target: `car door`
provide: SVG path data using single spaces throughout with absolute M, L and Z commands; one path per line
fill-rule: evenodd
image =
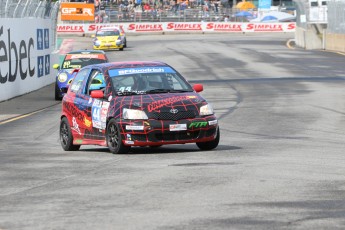
M 106 88 L 105 79 L 103 74 L 101 70 L 96 68 L 91 69 L 89 77 L 85 86 L 85 93 L 83 102 L 85 107 L 88 112 L 87 120 L 85 122 L 86 127 L 85 128 L 86 132 L 85 133 L 85 138 L 90 139 L 104 139 L 104 131 L 106 127 L 106 118 L 109 105 L 109 102 L 103 99 L 98 99 L 90 97 L 93 90 L 105 90 Z
M 85 86 L 90 72 L 90 68 L 86 68 L 79 71 L 74 78 L 69 88 L 68 93 L 64 96 L 63 101 L 63 105 L 64 111 L 67 116 L 74 137 L 77 137 L 77 139 L 83 139 L 85 131 L 85 124 L 88 118 L 86 107 L 84 106 L 85 94 Z

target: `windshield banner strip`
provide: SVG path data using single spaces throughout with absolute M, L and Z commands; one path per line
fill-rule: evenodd
M 176 73 L 174 70 L 168 67 L 146 67 L 144 68 L 131 68 L 117 69 L 113 69 L 109 70 L 109 74 L 111 77 L 118 76 L 134 74 L 147 73 Z

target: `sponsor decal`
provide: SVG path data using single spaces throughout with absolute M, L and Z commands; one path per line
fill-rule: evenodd
M 74 141 L 78 144 L 82 144 L 83 142 L 83 140 L 81 139 L 77 139 Z
M 75 117 L 73 117 L 72 120 L 72 125 L 71 129 L 75 131 L 80 135 L 81 135 L 81 134 L 78 123 L 77 122 Z
M 131 74 L 150 73 L 174 73 L 176 72 L 172 69 L 168 67 L 150 67 L 146 68 L 139 68 L 113 69 L 109 70 L 109 74 L 111 77 L 114 76 L 126 75 Z
M 91 124 L 92 122 L 86 118 L 84 118 L 84 123 L 86 127 L 91 127 Z
M 77 107 L 76 107 L 72 104 L 68 103 L 64 101 L 63 100 L 63 105 L 66 109 L 71 115 L 79 120 L 79 121 L 84 122 L 85 118 L 83 114 L 79 111 Z
M 165 106 L 172 104 L 176 102 L 181 101 L 186 99 L 186 96 L 180 96 L 176 97 L 172 97 L 160 100 L 155 101 L 149 104 L 148 107 L 148 111 L 151 112 Z
M 105 59 L 105 56 L 101 54 L 74 54 L 72 55 L 67 55 L 65 59 L 68 60 L 83 58 L 98 59 Z
M 144 130 L 144 126 L 140 126 L 130 125 L 126 125 L 126 129 L 129 130 Z
M 102 102 L 101 101 L 96 99 L 93 104 L 92 107 L 92 121 L 93 127 L 100 129 L 101 129 L 101 111 L 102 107 L 101 106 Z
M 168 29 L 178 30 L 181 31 L 185 30 L 189 31 L 191 30 L 196 31 L 194 30 L 199 31 L 203 30 L 202 29 L 202 27 L 200 23 L 168 23 L 167 28 Z
M 126 140 L 125 139 L 125 143 L 130 145 L 135 143 L 133 142 L 135 141 Z
M 206 127 L 208 123 L 207 121 L 204 121 L 200 122 L 192 122 L 189 126 L 189 128 L 199 128 Z
M 169 130 L 172 131 L 180 131 L 187 130 L 187 125 L 185 124 L 170 124 L 169 126 Z
M 241 32 L 242 30 L 241 24 L 225 23 L 209 23 L 206 25 L 206 29 L 217 31 L 226 31 L 237 32 Z
M 247 30 L 252 30 L 258 32 L 269 31 L 273 32 L 274 31 L 283 31 L 282 24 L 267 24 L 265 23 L 261 24 L 257 24 L 249 23 L 251 24 L 247 24 Z
M 102 108 L 101 111 L 101 121 L 103 125 L 104 123 L 104 128 L 105 128 L 108 110 L 110 103 L 108 102 L 103 102 Z
M 219 122 L 216 120 L 211 120 L 213 121 L 209 121 L 208 123 L 211 127 L 211 125 L 215 125 Z
M 32 77 L 35 73 L 35 67 L 31 61 L 33 60 L 29 58 L 33 55 L 34 51 L 34 40 L 32 37 L 28 37 L 27 40 L 21 40 L 19 44 L 16 44 L 11 38 L 11 29 L 5 30 L 3 26 L 0 27 L 0 62 L 8 62 L 8 71 L 0 70 L 0 83 L 3 84 L 7 82 L 14 82 L 18 74 L 19 69 L 19 75 L 22 80 L 26 79 L 27 76 Z
M 142 23 L 138 24 L 131 24 L 128 26 L 128 30 L 130 31 L 143 32 L 148 32 L 159 31 L 163 31 L 163 27 L 162 24 L 151 24 Z

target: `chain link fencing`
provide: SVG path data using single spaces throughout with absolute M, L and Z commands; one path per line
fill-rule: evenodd
M 341 34 L 345 34 L 345 1 L 343 0 L 333 0 L 328 3 L 328 26 L 327 30 L 331 33 Z

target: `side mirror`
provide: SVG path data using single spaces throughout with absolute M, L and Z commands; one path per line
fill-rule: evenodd
M 94 98 L 100 99 L 104 98 L 104 92 L 101 90 L 95 90 L 91 91 L 91 97 Z
M 201 84 L 195 84 L 194 86 L 193 84 L 193 89 L 198 93 L 202 91 L 203 91 L 203 85 Z
M 55 69 L 59 69 L 60 67 L 60 65 L 58 64 L 54 64 L 53 67 Z

